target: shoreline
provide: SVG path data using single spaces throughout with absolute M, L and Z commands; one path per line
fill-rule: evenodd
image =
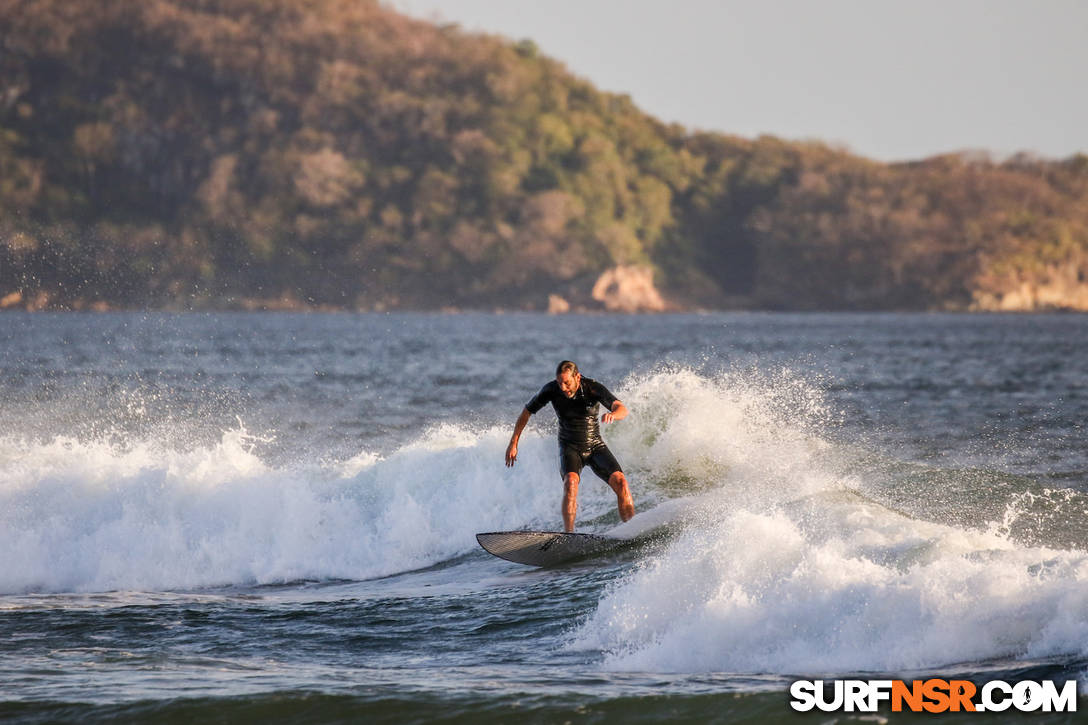
M 560 312 L 527 308 L 445 307 L 434 308 L 398 307 L 353 308 L 326 306 L 204 306 L 118 307 L 102 303 L 79 306 L 53 306 L 40 308 L 10 307 L 0 308 L 0 316 L 7 314 L 45 314 L 50 315 L 71 314 L 96 315 L 119 314 L 158 314 L 181 315 L 197 314 L 382 315 L 425 315 L 448 316 L 473 315 L 524 315 L 546 317 L 656 317 L 731 314 L 775 315 L 856 315 L 967 316 L 1023 316 L 1086 315 L 1088 310 L 1065 307 L 1029 309 L 973 309 L 969 308 L 923 309 L 870 308 L 864 309 L 782 309 L 747 307 L 719 308 L 676 308 L 658 311 L 645 310 L 627 311 L 581 308 Z

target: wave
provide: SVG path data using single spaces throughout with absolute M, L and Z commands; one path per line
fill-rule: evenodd
M 0 547 L 9 552 L 10 564 L 0 571 L 0 593 L 133 590 L 160 591 L 311 580 L 374 578 L 434 565 L 476 549 L 475 531 L 559 527 L 561 486 L 556 466 L 553 418 L 543 414 L 523 437 L 517 466 L 509 471 L 501 464 L 510 429 L 506 426 L 480 429 L 444 424 L 422 432 L 420 438 L 383 456 L 365 450 L 346 460 L 298 460 L 304 454 L 284 455 L 273 434 L 250 432 L 240 421 L 210 443 L 195 443 L 183 432 L 136 430 L 95 433 L 98 425 L 87 425 L 87 436 L 28 439 L 0 436 Z M 663 370 L 623 382 L 622 395 L 638 413 L 605 433 L 631 475 L 640 510 L 720 484 L 726 467 L 766 469 L 782 444 L 811 448 L 814 440 L 774 421 L 774 410 L 816 401 L 799 381 L 781 378 L 756 386 L 740 381 L 713 381 L 686 369 Z M 584 530 L 618 524 L 613 493 L 605 486 L 587 483 L 580 490 L 579 525 Z
M 1086 497 L 1074 490 L 1043 488 L 1007 475 L 989 500 L 975 487 L 964 485 L 958 524 L 920 519 L 880 503 L 891 480 L 886 465 L 859 464 L 854 447 L 829 440 L 836 421 L 809 386 L 790 378 L 750 382 L 727 377 L 713 379 L 682 372 L 650 377 L 637 392 L 682 391 L 664 421 L 623 435 L 642 436 L 641 461 L 658 474 L 679 466 L 679 477 L 711 480 L 686 513 L 684 529 L 664 549 L 610 586 L 595 609 L 570 635 L 570 648 L 604 653 L 604 668 L 616 671 L 771 673 L 777 674 L 891 672 L 1006 659 L 1088 658 L 1088 552 L 1048 542 L 1067 542 L 1069 520 L 1083 521 Z M 967 470 L 961 482 L 975 485 L 980 477 Z M 951 471 L 943 483 L 955 486 L 957 473 Z M 1044 529 L 1048 524 L 1061 530 L 1050 536 Z
M 517 476 L 501 465 L 509 431 L 495 429 L 478 432 L 451 426 L 436 427 L 386 457 L 364 452 L 348 460 L 272 466 L 255 452 L 270 443 L 240 427 L 226 431 L 216 445 L 180 450 L 150 439 L 136 441 L 56 439 L 44 442 L 0 439 L 0 548 L 8 554 L 0 575 L 0 593 L 133 590 L 162 591 L 240 584 L 269 584 L 303 580 L 366 579 L 429 566 L 475 549 L 475 531 L 528 526 L 559 519 L 558 477 L 554 470 L 554 449 L 540 436 L 528 436 L 522 447 Z M 585 510 L 591 514 L 608 501 L 605 496 L 585 496 Z
M 998 515 L 977 489 L 962 502 L 981 511 L 971 526 L 914 519 L 880 504 L 872 466 L 859 465 L 853 451 L 865 441 L 838 441 L 841 420 L 813 382 L 789 371 L 708 374 L 687 368 L 663 368 L 627 378 L 614 388 L 633 413 L 603 432 L 631 479 L 639 515 L 630 524 L 671 524 L 668 544 L 623 574 L 570 637 L 571 646 L 604 653 L 604 667 L 617 670 L 774 673 L 880 670 L 989 658 L 1087 653 L 1088 562 L 1082 552 L 1048 543 L 1027 545 L 1013 536 L 1021 519 L 1038 516 L 1040 505 L 1082 509 L 1085 497 L 1013 491 Z M 0 574 L 0 594 L 117 591 L 163 592 L 314 580 L 364 580 L 437 565 L 476 550 L 476 531 L 559 527 L 561 494 L 551 416 L 541 414 L 524 434 L 516 468 L 501 465 L 510 426 L 437 425 L 386 455 L 364 450 L 346 459 L 318 460 L 284 452 L 273 434 L 233 425 L 211 444 L 179 445 L 152 433 L 38 440 L 0 437 L 0 547 L 9 554 Z M 586 482 L 580 492 L 579 529 L 605 529 L 617 523 L 614 497 L 606 485 Z

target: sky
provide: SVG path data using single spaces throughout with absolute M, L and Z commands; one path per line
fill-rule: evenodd
M 986 150 L 999 159 L 1023 151 L 1053 159 L 1088 151 L 1088 0 L 390 0 L 383 4 L 419 18 L 457 23 L 464 29 L 535 41 L 541 51 L 602 90 L 628 94 L 642 110 L 664 121 L 679 123 L 692 130 L 718 131 L 748 137 L 769 134 L 795 140 L 816 139 L 883 161 L 913 160 L 948 152 Z

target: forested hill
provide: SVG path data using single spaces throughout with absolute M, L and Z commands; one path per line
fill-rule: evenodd
M 515 42 L 405 17 L 374 2 L 354 0 L 0 0 L 0 308 L 162 307 L 167 308 L 260 307 L 552 309 L 734 307 L 781 309 L 1088 309 L 1088 155 L 1047 162 L 1023 156 L 1000 163 L 964 154 L 889 166 L 818 144 L 692 132 L 643 114 L 627 97 L 603 93 L 528 42 Z

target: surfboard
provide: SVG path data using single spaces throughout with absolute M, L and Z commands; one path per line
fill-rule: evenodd
M 549 567 L 615 550 L 631 544 L 630 539 L 584 533 L 570 533 L 550 531 L 510 531 L 502 532 L 477 533 L 476 537 L 482 548 L 497 557 L 520 564 L 541 567 Z

